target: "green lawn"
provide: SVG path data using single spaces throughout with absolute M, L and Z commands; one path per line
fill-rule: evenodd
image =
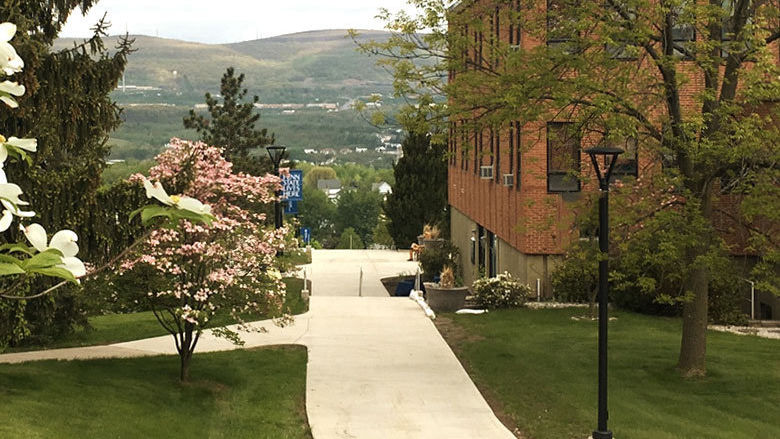
M 0 389 L 3 408 L 0 412 L 0 438 L 171 438 L 175 437 L 222 438 L 311 438 L 305 411 L 306 349 L 298 346 L 280 347 L 194 355 L 192 362 L 192 381 L 182 385 L 178 379 L 178 356 L 142 358 L 59 362 L 50 361 L 0 366 Z
M 297 249 L 299 250 L 289 251 L 284 253 L 284 255 L 279 257 L 281 263 L 285 265 L 301 265 L 310 264 L 312 261 L 312 256 L 310 252 L 308 252 L 303 249 Z
M 710 332 L 708 339 L 708 376 L 702 379 L 684 380 L 676 373 L 675 364 L 679 350 L 681 321 L 677 319 L 652 317 L 615 311 L 617 320 L 610 322 L 609 345 L 609 427 L 618 439 L 660 438 L 759 439 L 780 438 L 780 341 Z M 436 322 L 474 380 L 501 417 L 531 438 L 542 439 L 586 438 L 597 425 L 597 323 L 593 321 L 575 321 L 570 317 L 583 314 L 583 310 L 521 310 L 493 312 L 482 316 L 444 315 Z
M 109 344 L 160 336 L 168 334 L 158 322 L 151 311 L 128 314 L 113 314 L 90 317 L 89 322 L 91 327 L 86 329 L 81 328 L 67 337 L 45 346 L 25 346 L 18 348 L 10 348 L 5 352 L 14 352 L 34 350 L 44 348 L 48 349 Z M 285 278 L 287 293 L 285 304 L 285 311 L 293 315 L 302 314 L 308 310 L 308 302 L 302 298 L 301 291 L 303 287 L 303 279 Z M 234 323 L 226 317 L 214 319 L 219 324 L 227 324 Z M 262 320 L 262 315 L 248 320 Z

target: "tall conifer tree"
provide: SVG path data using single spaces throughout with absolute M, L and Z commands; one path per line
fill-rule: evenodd
M 416 241 L 425 224 L 439 224 L 449 229 L 443 222 L 446 220 L 447 196 L 447 169 L 444 145 L 432 143 L 430 135 L 411 132 L 402 142 L 403 154 L 394 168 L 396 182 L 392 193 L 388 196 L 385 206 L 385 212 L 389 220 L 388 229 L 396 245 L 401 248 L 406 248 Z

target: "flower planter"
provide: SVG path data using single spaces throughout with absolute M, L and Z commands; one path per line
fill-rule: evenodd
M 436 312 L 454 312 L 462 308 L 465 303 L 465 299 L 468 294 L 468 287 L 444 288 L 440 288 L 437 283 L 424 282 L 426 302 Z

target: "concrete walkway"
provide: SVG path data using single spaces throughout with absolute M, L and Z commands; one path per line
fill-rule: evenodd
M 307 375 L 307 414 L 315 439 L 370 438 L 412 438 L 485 439 L 514 437 L 497 419 L 435 327 L 414 302 L 407 299 L 388 297 L 377 279 L 415 270 L 416 265 L 405 261 L 409 253 L 384 251 L 315 251 L 310 271 L 314 286 L 309 312 L 297 317 L 294 325 L 279 329 L 269 322 L 260 322 L 269 332 L 243 335 L 247 347 L 281 344 L 302 344 L 308 346 L 309 360 Z M 15 362 L 54 358 L 67 359 L 176 354 L 170 336 L 100 347 L 70 349 L 0 355 L 0 362 Z M 233 344 L 204 334 L 198 346 L 198 352 L 234 349 Z M 357 297 L 360 264 L 364 270 L 363 297 Z

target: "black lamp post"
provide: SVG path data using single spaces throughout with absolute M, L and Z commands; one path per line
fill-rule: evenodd
M 274 166 L 275 175 L 280 176 L 279 171 L 280 165 L 286 149 L 286 146 L 267 146 L 266 148 L 270 158 Z M 282 192 L 281 190 L 276 192 L 277 198 L 274 208 L 275 216 L 275 228 L 278 229 L 282 227 L 283 223 L 283 214 L 280 199 Z
M 600 146 L 584 150 L 591 158 L 599 183 L 600 190 L 599 207 L 599 247 L 601 254 L 599 265 L 599 288 L 598 292 L 599 312 L 599 339 L 598 351 L 599 355 L 598 370 L 598 429 L 592 433 L 592 439 L 612 439 L 612 432 L 607 429 L 608 414 L 607 405 L 607 367 L 608 283 L 608 261 L 609 239 L 608 227 L 609 189 L 610 179 L 619 155 L 625 151 L 618 148 Z M 603 159 L 604 174 L 599 163 L 599 156 Z

